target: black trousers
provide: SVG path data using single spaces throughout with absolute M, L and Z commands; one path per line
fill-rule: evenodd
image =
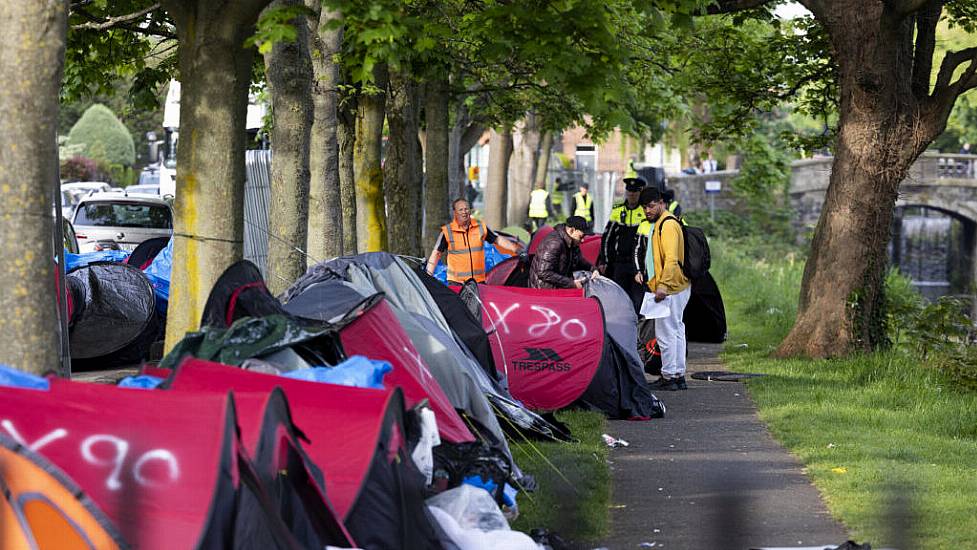
M 632 262 L 619 262 L 608 265 L 606 276 L 614 281 L 623 289 L 627 292 L 633 304 L 636 314 L 640 309 L 644 295 L 644 287 L 635 281 L 636 269 Z

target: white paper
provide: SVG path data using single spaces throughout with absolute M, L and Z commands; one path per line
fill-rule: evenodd
M 660 302 L 655 302 L 655 293 L 646 292 L 640 309 L 640 314 L 646 319 L 666 318 L 670 313 L 670 309 L 667 302 L 668 297 Z

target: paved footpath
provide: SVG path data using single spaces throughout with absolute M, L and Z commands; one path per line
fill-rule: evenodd
M 740 382 L 704 382 L 687 377 L 689 390 L 657 393 L 667 406 L 667 417 L 649 422 L 609 421 L 606 433 L 629 442 L 631 446 L 611 449 L 609 459 L 612 463 L 611 536 L 601 545 L 611 550 L 644 548 L 689 549 L 745 549 L 757 547 L 805 547 L 840 544 L 848 538 L 843 526 L 829 516 L 817 490 L 805 476 L 800 463 L 773 439 L 756 415 L 756 408 Z M 718 357 L 720 345 L 694 345 L 690 347 L 689 374 L 696 371 L 725 370 Z

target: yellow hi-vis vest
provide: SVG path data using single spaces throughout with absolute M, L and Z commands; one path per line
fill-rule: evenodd
M 574 195 L 575 206 L 574 215 L 583 217 L 588 223 L 592 221 L 590 211 L 592 205 L 593 199 L 589 194 L 585 196 L 579 192 Z
M 548 218 L 548 212 L 546 204 L 548 193 L 545 189 L 536 189 L 531 192 L 529 211 L 529 217 L 534 218 Z

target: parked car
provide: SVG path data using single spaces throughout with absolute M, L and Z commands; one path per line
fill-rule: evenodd
M 148 195 L 132 194 L 123 194 L 106 192 L 93 194 L 81 199 L 74 212 L 72 219 L 81 252 L 88 252 L 115 248 L 131 250 L 149 238 L 172 236 L 173 229 L 172 211 L 168 203 L 159 198 Z
M 124 190 L 126 194 L 145 194 L 159 196 L 159 184 L 144 184 L 140 183 L 140 184 L 128 186 Z
M 62 214 L 66 217 L 70 217 L 74 208 L 83 197 L 94 192 L 105 192 L 112 189 L 111 185 L 106 182 L 100 182 L 86 181 L 84 182 L 73 182 L 61 184 L 62 210 Z

